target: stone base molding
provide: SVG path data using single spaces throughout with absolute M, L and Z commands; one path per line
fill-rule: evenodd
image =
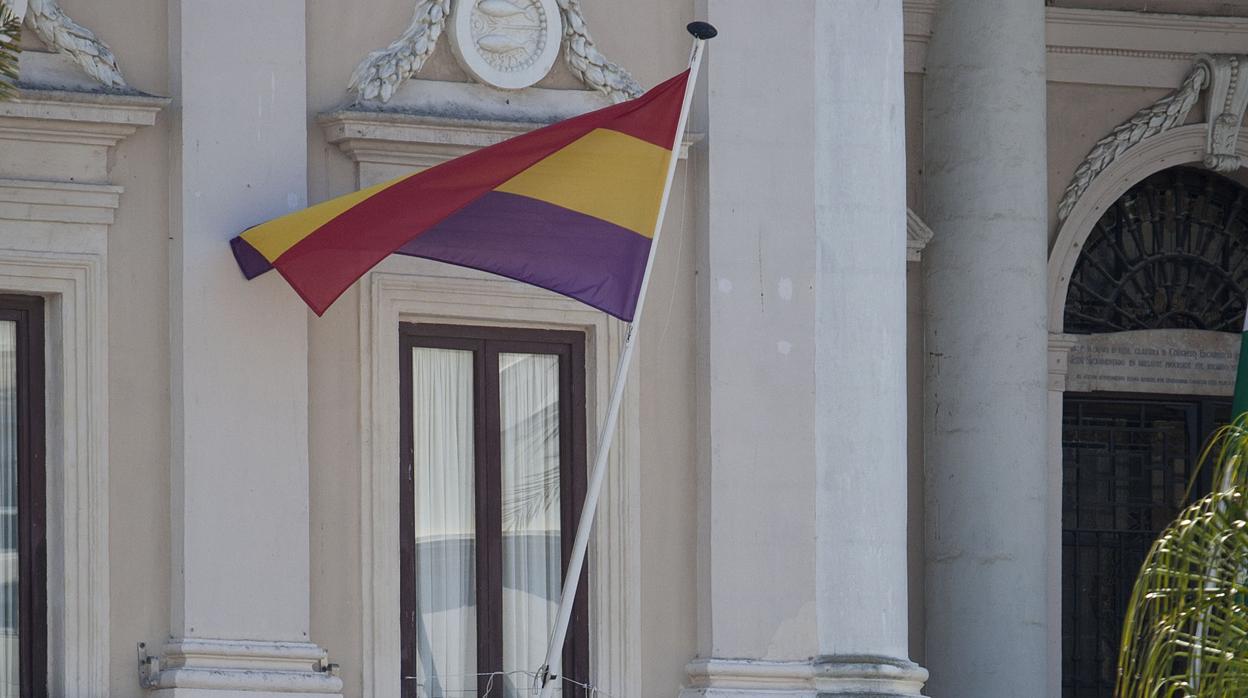
M 770 697 L 821 698 L 825 696 L 852 697 L 886 697 L 919 696 L 929 672 L 909 660 L 876 656 L 828 656 L 802 661 L 778 661 L 743 659 L 696 659 L 687 666 L 691 684 L 681 692 L 681 698 L 744 698 L 748 696 Z
M 326 652 L 313 643 L 184 638 L 171 640 L 165 644 L 161 658 L 141 657 L 140 671 L 144 688 L 158 689 L 154 695 L 163 698 L 198 696 L 221 698 L 235 695 L 256 698 L 261 695 L 278 694 L 284 697 L 340 695 L 343 681 L 336 675 L 336 667 L 328 664 Z

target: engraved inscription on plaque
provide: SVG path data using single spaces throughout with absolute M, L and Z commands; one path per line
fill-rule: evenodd
M 480 82 L 504 89 L 520 89 L 535 84 L 549 72 L 558 56 L 562 34 L 562 24 L 555 0 L 459 0 L 452 11 L 450 34 L 453 51 L 460 65 Z
M 1113 391 L 1219 396 L 1233 394 L 1240 342 L 1238 333 L 1166 329 L 1077 336 L 1067 358 L 1066 390 L 1076 392 Z

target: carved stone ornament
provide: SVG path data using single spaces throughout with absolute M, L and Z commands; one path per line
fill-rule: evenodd
M 1245 110 L 1248 106 L 1248 81 L 1243 74 L 1248 55 L 1202 55 L 1197 58 L 1195 64 L 1178 89 L 1136 114 L 1098 141 L 1076 170 L 1059 203 L 1058 212 L 1059 223 L 1066 219 L 1094 179 L 1121 155 L 1145 139 L 1158 135 L 1184 123 L 1203 91 L 1208 87 L 1208 140 L 1203 164 L 1210 169 L 1223 172 L 1234 171 L 1244 164 L 1234 153 Z
M 503 89 L 521 89 L 539 82 L 553 66 L 558 56 L 563 31 L 556 0 L 459 0 L 451 11 L 450 45 L 460 65 L 479 82 Z
M 371 52 L 356 68 L 348 85 L 361 99 L 388 102 L 402 83 L 420 70 L 451 20 L 452 47 L 461 66 L 479 82 L 505 89 L 521 89 L 540 81 L 552 68 L 562 43 L 569 69 L 586 85 L 601 92 L 617 103 L 640 95 L 643 89 L 627 72 L 604 57 L 595 46 L 584 19 L 579 0 L 416 0 L 413 21 L 398 39 L 385 48 Z
M 1198 62 L 1207 68 L 1211 76 L 1209 87 L 1208 136 L 1204 166 L 1219 172 L 1233 172 L 1243 165 L 1241 158 L 1235 155 L 1237 141 L 1245 110 L 1248 106 L 1248 77 L 1244 73 L 1248 56 L 1234 55 L 1199 56 Z
M 85 73 L 105 87 L 123 89 L 127 86 L 112 51 L 88 29 L 75 22 L 64 13 L 55 0 L 29 0 L 25 2 L 19 1 L 18 6 L 26 5 L 25 23 L 47 47 L 71 58 Z

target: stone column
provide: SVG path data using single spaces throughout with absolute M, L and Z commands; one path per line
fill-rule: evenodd
M 1033 0 L 945 0 L 939 5 L 925 62 L 925 218 L 936 234 L 923 259 L 925 283 L 926 653 L 932 695 L 985 698 L 1057 695 L 1047 686 L 1047 530 L 1046 247 L 1047 219 L 1045 36 L 1044 4 Z
M 172 371 L 172 628 L 156 682 L 167 696 L 293 695 L 341 692 L 341 679 L 318 670 L 323 652 L 308 636 L 310 607 L 307 414 L 307 310 L 277 274 L 245 283 L 231 256 L 227 240 L 249 226 L 306 205 L 306 135 L 305 0 L 175 0 L 170 3 L 170 53 L 173 97 L 170 266 Z
M 755 0 L 709 0 L 706 17 L 722 31 L 707 51 L 707 223 L 699 263 L 699 437 L 700 441 L 699 656 L 690 666 L 690 696 L 918 695 L 926 672 L 907 660 L 905 340 L 905 199 L 901 0 L 799 0 L 761 5 Z

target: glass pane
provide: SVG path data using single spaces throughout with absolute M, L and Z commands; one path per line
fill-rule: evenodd
M 475 568 L 473 354 L 469 351 L 415 348 L 412 357 L 415 549 L 418 695 L 424 698 L 475 695 L 477 686 Z
M 16 349 L 17 329 L 16 322 L 0 320 L 0 698 L 20 696 L 19 675 L 19 589 L 17 495 L 17 364 Z
M 503 559 L 503 671 L 508 673 L 505 696 L 528 695 L 532 679 L 511 672 L 532 672 L 543 663 L 548 636 L 555 620 L 561 585 L 559 356 L 503 353 L 499 357 L 499 387 L 501 423 Z

